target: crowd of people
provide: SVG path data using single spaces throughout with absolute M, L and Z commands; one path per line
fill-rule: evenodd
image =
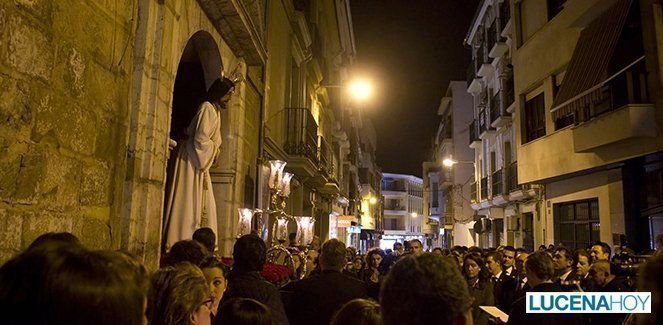
M 311 247 L 297 247 L 299 261 L 292 271 L 305 270 L 285 283 L 270 283 L 262 275 L 268 262 L 268 247 L 260 237 L 246 234 L 235 241 L 231 260 L 222 258 L 215 251 L 215 235 L 209 228 L 202 228 L 195 232 L 192 239 L 176 242 L 163 258 L 159 269 L 149 272 L 135 256 L 123 251 L 99 251 L 87 249 L 71 233 L 48 233 L 39 237 L 24 251 L 0 267 L 0 323 L 7 324 L 372 324 L 499 324 L 505 321 L 491 316 L 479 306 L 494 306 L 508 314 L 508 324 L 661 324 L 663 307 L 663 254 L 656 252 L 638 268 L 637 277 L 621 275 L 608 243 L 597 242 L 586 250 L 544 245 L 534 252 L 508 246 L 489 249 L 456 246 L 449 249 L 437 248 L 425 253 L 419 240 L 393 244 L 393 250 L 370 249 L 363 255 L 335 238 Z M 652 314 L 529 314 L 525 312 L 525 292 L 595 291 L 600 292 L 643 291 L 652 293 Z

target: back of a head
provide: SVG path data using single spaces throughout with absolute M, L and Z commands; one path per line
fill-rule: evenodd
M 266 260 L 266 246 L 263 240 L 259 237 L 253 234 L 249 234 L 240 237 L 236 242 L 233 249 L 233 268 L 236 269 L 247 272 L 252 271 L 261 271 Z
M 199 265 L 203 261 L 206 256 L 207 258 L 207 253 L 204 248 L 199 242 L 192 240 L 183 240 L 175 243 L 167 254 L 165 260 L 164 258 L 163 266 L 172 266 L 176 265 L 180 263 L 187 262 L 195 265 Z
M 606 260 L 597 260 L 592 263 L 591 268 L 595 270 L 597 272 L 601 272 L 609 275 L 612 274 L 611 271 L 611 263 Z
M 344 325 L 348 324 L 359 325 L 381 325 L 382 321 L 380 313 L 380 305 L 372 300 L 364 299 L 355 299 L 348 302 L 339 309 L 333 317 L 329 325 Z
M 207 249 L 209 253 L 214 253 L 215 249 L 216 241 L 216 236 L 213 230 L 207 227 L 203 227 L 196 230 L 193 234 L 192 239 L 200 243 Z
M 189 263 L 181 263 L 174 266 L 170 266 L 159 269 L 151 278 L 151 287 L 148 296 L 147 316 L 150 324 L 170 325 L 185 324 L 189 322 L 192 314 L 199 308 L 202 300 L 209 296 L 209 287 L 205 278 L 201 271 L 195 266 Z
M 554 263 L 551 257 L 544 251 L 538 251 L 529 255 L 526 260 L 525 265 L 526 269 L 532 272 L 541 280 L 550 280 L 554 275 Z
M 471 299 L 466 283 L 459 270 L 450 257 L 439 256 L 431 253 L 425 253 L 420 256 L 407 256 L 399 260 L 392 268 L 381 288 L 380 301 L 383 323 L 387 325 L 395 324 L 450 324 L 454 318 L 468 311 L 471 306 Z
M 26 250 L 34 249 L 34 248 L 47 243 L 54 243 L 54 242 L 70 244 L 75 245 L 80 245 L 79 239 L 74 235 L 68 232 L 49 232 L 41 235 L 36 238 L 29 246 Z
M 4 323 L 67 324 L 142 324 L 145 293 L 135 270 L 124 263 L 120 256 L 90 251 L 79 246 L 59 243 L 50 243 L 33 248 L 7 263 L 0 270 L 0 302 Z M 34 311 L 35 306 L 39 306 L 38 312 Z
M 231 298 L 220 307 L 218 315 L 215 319 L 214 324 L 217 325 L 235 324 L 250 325 L 272 325 L 273 323 L 271 312 L 269 308 L 263 304 L 255 300 L 246 298 Z
M 320 265 L 323 270 L 329 269 L 332 270 L 341 270 L 345 266 L 346 262 L 346 249 L 345 244 L 337 239 L 331 239 L 322 244 L 320 255 L 319 258 Z

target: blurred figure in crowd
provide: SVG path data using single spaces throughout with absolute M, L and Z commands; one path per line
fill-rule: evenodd
M 229 272 L 228 267 L 220 262 L 214 257 L 208 257 L 199 265 L 204 275 L 209 286 L 211 295 L 213 299 L 212 308 L 212 314 L 216 317 L 219 308 L 219 304 L 227 287 L 227 281 Z
M 473 298 L 472 306 L 473 322 L 475 324 L 484 325 L 488 323 L 488 314 L 480 310 L 479 306 L 494 306 L 495 304 L 494 300 L 493 287 L 489 279 L 489 273 L 485 266 L 484 262 L 479 254 L 468 254 L 464 257 L 463 268 L 463 274 L 465 277 L 470 293 Z
M 238 324 L 245 325 L 272 325 L 273 323 L 272 314 L 269 308 L 263 304 L 253 299 L 243 298 L 234 298 L 227 301 L 220 307 L 219 314 L 214 323 L 216 325 Z
M 419 256 L 409 255 L 404 257 L 395 264 L 386 278 L 381 291 L 380 302 L 382 318 L 385 325 L 419 324 L 452 324 L 457 325 L 472 324 L 472 300 L 467 287 L 459 270 L 451 259 L 434 255 L 430 253 L 425 253 Z
M 166 267 L 159 269 L 151 278 L 151 287 L 148 297 L 147 313 L 150 324 L 171 325 L 187 324 L 204 325 L 211 325 L 211 312 L 213 304 L 213 299 L 210 293 L 210 289 L 202 272 L 199 268 L 187 262 L 183 262 L 173 266 Z
M 381 325 L 382 323 L 379 304 L 372 300 L 362 299 L 354 299 L 344 305 L 336 312 L 329 325 L 346 325 L 350 324 L 355 325 Z

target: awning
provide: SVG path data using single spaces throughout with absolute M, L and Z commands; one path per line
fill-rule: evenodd
M 620 0 L 587 26 L 582 32 L 576 46 L 560 89 L 554 100 L 551 112 L 554 120 L 574 112 L 577 108 L 586 106 L 597 97 L 601 95 L 599 88 L 595 93 L 578 96 L 607 78 L 608 68 L 631 6 L 632 0 Z

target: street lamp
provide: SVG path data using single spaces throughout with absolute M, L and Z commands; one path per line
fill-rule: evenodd
M 366 100 L 372 96 L 373 92 L 373 85 L 369 81 L 362 79 L 358 79 L 351 82 L 342 85 L 338 84 L 324 85 L 319 85 L 316 90 L 322 88 L 343 88 L 348 92 L 349 96 L 358 101 L 362 101 Z
M 474 165 L 476 163 L 473 161 L 461 161 L 455 160 L 451 158 L 445 158 L 442 162 L 442 164 L 446 167 L 450 168 L 454 166 L 456 164 L 470 164 Z
M 412 218 L 417 218 L 418 217 L 418 213 L 417 212 L 413 212 L 410 214 Z
M 369 203 L 372 205 L 376 204 L 377 202 L 377 198 L 376 198 L 373 196 L 372 195 L 369 199 Z

